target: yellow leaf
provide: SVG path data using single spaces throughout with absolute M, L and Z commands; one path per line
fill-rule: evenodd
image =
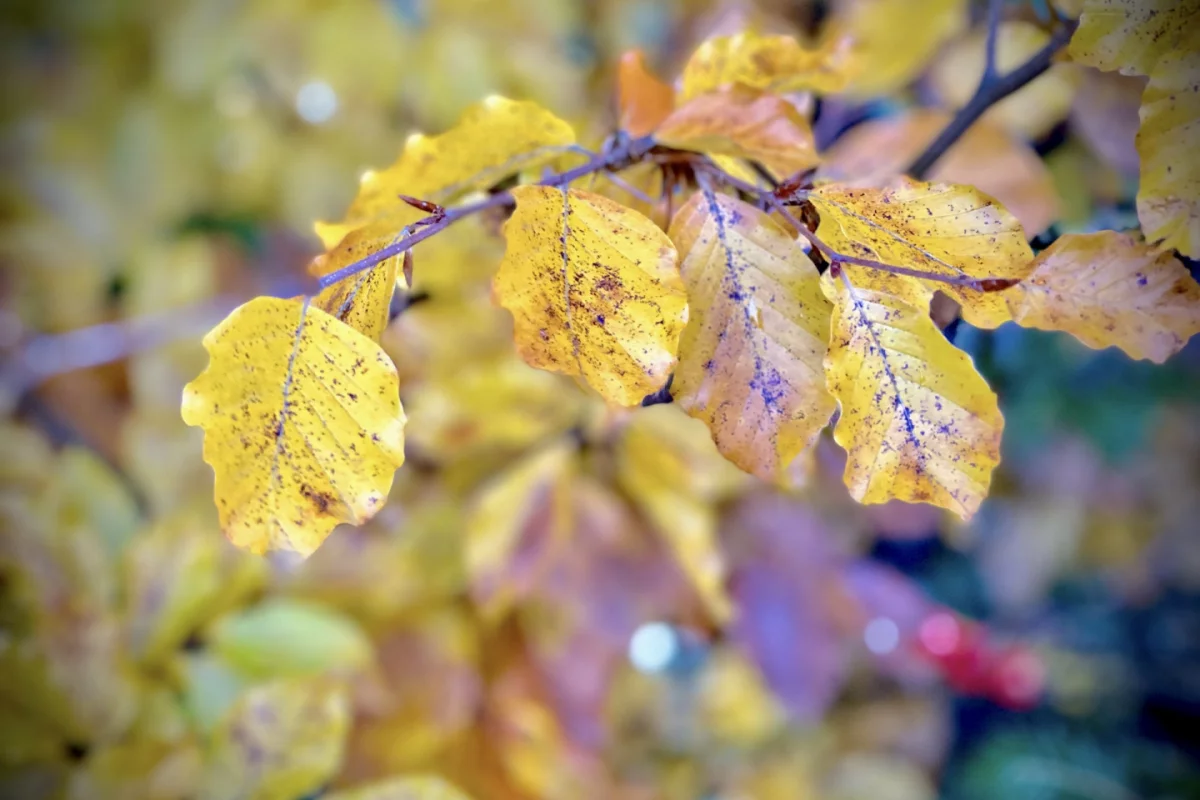
M 1092 234 L 1065 234 L 1035 259 L 1032 273 L 1020 284 L 1005 293 L 1015 321 L 1021 326 L 1069 332 L 1089 347 L 1098 348 L 1117 346 L 1131 356 L 1161 363 L 1181 349 L 1200 329 L 1200 288 L 1174 254 L 1146 245 L 1128 234 L 1104 231 Z
M 314 298 L 313 305 L 373 340 L 379 341 L 389 321 L 391 300 L 396 287 L 397 277 L 403 261 L 403 255 L 392 257 L 372 268 L 330 286 Z M 389 224 L 364 226 L 349 232 L 326 253 L 314 259 L 308 270 L 311 275 L 319 277 L 332 273 L 382 249 L 403 236 L 403 231 Z
M 850 53 L 850 39 L 839 35 L 828 35 L 816 49 L 807 49 L 791 36 L 782 35 L 764 36 L 751 30 L 730 36 L 715 37 L 704 42 L 691 56 L 682 73 L 681 102 L 714 90 L 740 85 L 776 93 L 810 91 L 826 94 L 841 91 L 853 73 L 854 63 Z
M 542 570 L 544 551 L 564 547 L 571 522 L 570 484 L 576 465 L 575 450 L 564 443 L 559 443 L 531 455 L 500 475 L 485 487 L 475 502 L 466 526 L 465 559 L 473 596 L 487 618 L 497 620 L 531 590 Z
M 1189 257 L 1200 257 L 1200 160 L 1195 156 L 1200 150 L 1200 36 L 1199 29 L 1184 45 L 1162 57 L 1158 62 L 1143 94 L 1140 112 L 1141 125 L 1136 138 L 1137 149 L 1141 159 L 1140 182 L 1137 200 L 1138 215 L 1145 237 L 1151 241 L 1161 240 L 1164 246 L 1177 249 Z
M 203 339 L 211 361 L 206 370 L 184 389 L 183 421 L 205 429 L 204 456 L 216 475 L 215 495 L 222 527 L 232 542 L 260 554 L 268 549 L 289 549 L 307 556 L 320 544 L 338 522 L 361 524 L 382 508 L 396 468 L 403 462 L 403 415 L 394 366 L 375 342 L 305 302 L 261 297 L 239 307 Z
M 201 760 L 198 747 L 191 741 L 172 746 L 142 740 L 105 748 L 89 756 L 83 767 L 72 775 L 63 800 L 184 800 L 193 796 L 200 778 Z
M 1041 232 L 1057 219 L 1059 200 L 1052 176 L 1034 149 L 989 122 L 979 121 L 969 127 L 963 135 L 936 163 L 929 176 L 931 181 L 968 184 L 997 199 L 1017 217 L 1026 232 Z M 859 187 L 883 187 L 892 182 L 950 122 L 951 114 L 931 109 L 915 109 L 904 114 L 865 122 L 841 136 L 825 155 L 819 175 L 848 185 Z
M 918 76 L 943 43 L 966 27 L 968 20 L 968 3 L 964 0 L 926 0 L 917 11 L 910 0 L 853 0 L 840 6 L 846 32 L 854 41 L 854 55 L 858 59 L 859 69 L 846 91 L 856 96 L 872 96 L 886 94 L 901 88 Z
M 727 568 L 717 540 L 717 504 L 742 484 L 744 477 L 716 452 L 710 436 L 704 428 L 667 403 L 636 411 L 622 432 L 616 451 L 617 478 L 621 486 L 666 540 L 715 620 L 723 622 L 730 618 L 732 607 L 724 586 Z
M 844 272 L 831 270 L 821 284 L 835 305 L 830 347 L 825 363 L 828 388 L 842 409 L 833 436 L 849 455 L 843 479 L 855 500 L 870 505 L 895 500 L 928 503 L 949 509 L 965 519 L 973 515 L 985 497 L 993 470 L 998 463 L 1003 421 L 996 398 L 967 355 L 950 344 L 932 322 L 926 309 L 885 293 L 857 287 Z
M 1035 139 L 1046 134 L 1066 117 L 1071 105 L 1079 79 L 1079 66 L 1069 63 L 1055 63 L 1043 74 L 988 109 L 983 118 L 1022 138 Z M 944 103 L 952 109 L 963 107 L 975 92 L 984 69 L 986 29 L 978 28 L 950 45 L 941 55 L 931 72 L 932 83 Z M 1002 75 L 1018 67 L 1048 43 L 1051 35 L 1032 23 L 1015 20 L 1002 23 L 996 39 L 996 69 Z
M 412 776 L 389 779 L 324 795 L 325 800 L 471 800 L 466 794 L 438 776 Z
M 1069 54 L 1077 61 L 1107 71 L 1118 70 L 1127 75 L 1151 75 L 1161 57 L 1185 42 L 1200 27 L 1200 3 L 1195 0 L 1084 0 L 1078 27 L 1069 45 Z
M 954 278 L 1020 279 L 1028 274 L 1032 253 L 1019 222 L 997 202 L 973 187 L 941 183 L 924 183 L 902 178 L 894 187 L 882 189 L 856 189 L 835 185 L 820 186 L 809 195 L 820 216 L 819 236 L 836 252 Z M 940 289 L 963 305 L 963 317 L 976 327 L 993 328 L 1010 319 L 1006 304 L 998 292 L 984 292 L 964 286 L 905 278 L 865 267 L 846 266 L 854 286 L 900 294 L 911 304 L 924 307 L 934 289 Z
M 665 233 L 644 216 L 613 201 L 589 192 L 530 185 L 513 189 L 517 206 L 504 230 L 508 248 L 494 280 L 495 297 L 514 317 L 517 350 L 531 366 L 571 375 L 579 375 L 608 402 L 626 406 L 637 405 L 643 397 L 662 387 L 675 363 L 679 338 L 687 319 L 687 300 L 677 269 L 675 248 Z
M 669 116 L 674 105 L 674 90 L 650 72 L 645 63 L 645 57 L 641 51 L 633 50 L 623 54 L 619 62 L 617 75 L 619 120 L 620 128 L 635 137 L 643 136 L 654 131 L 665 117 Z
M 737 199 L 703 189 L 679 211 L 669 233 L 682 255 L 681 272 L 691 303 L 691 317 L 680 344 L 680 357 L 671 392 L 684 410 L 707 425 L 720 452 L 738 466 L 768 481 L 784 481 L 786 470 L 800 452 L 812 444 L 831 417 L 835 406 L 824 388 L 823 367 L 831 309 L 820 289 L 818 272 L 791 236 L 765 213 Z
M 397 198 L 400 193 L 443 204 L 473 190 L 485 189 L 522 170 L 534 169 L 560 157 L 575 140 L 574 132 L 568 124 L 535 103 L 516 101 L 497 96 L 492 96 L 468 109 L 453 128 L 437 136 L 414 135 L 409 138 L 399 159 L 384 171 L 364 174 L 359 191 L 346 216 L 344 224 L 360 225 L 388 217 L 394 211 L 413 212 L 416 219 L 424 215 Z
M 252 688 L 242 695 L 214 733 L 199 800 L 291 800 L 308 795 L 328 782 L 340 768 L 350 717 L 349 701 L 344 686 L 327 679 L 293 679 L 273 682 Z
M 820 163 L 811 128 L 792 103 L 777 96 L 734 87 L 733 89 L 701 95 L 685 103 L 668 116 L 656 132 L 655 138 L 663 144 L 682 149 L 748 159 L 759 162 L 780 177 L 790 176 Z

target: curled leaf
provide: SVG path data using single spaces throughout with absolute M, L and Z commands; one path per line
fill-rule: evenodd
M 687 299 L 677 270 L 675 248 L 665 233 L 646 217 L 611 200 L 589 192 L 531 185 L 512 190 L 518 206 L 504 229 L 508 249 L 493 282 L 496 300 L 513 314 L 517 347 L 525 361 L 535 367 L 581 377 L 609 403 L 632 406 L 664 384 L 674 364 L 680 335 L 687 320 Z
M 769 481 L 782 481 L 789 464 L 813 442 L 835 409 L 824 385 L 822 362 L 829 328 L 830 305 L 821 292 L 817 270 L 792 238 L 764 212 L 734 198 L 704 190 L 693 196 L 672 222 L 670 234 L 682 254 L 681 273 L 689 294 L 692 314 L 680 344 L 680 360 L 672 385 L 672 394 L 686 412 L 707 424 L 721 453 L 743 469 Z
M 313 300 L 313 305 L 375 341 L 379 341 L 389 321 L 391 300 L 396 287 L 398 270 L 405 256 L 395 256 L 369 269 L 326 288 Z M 349 232 L 326 253 L 314 259 L 309 268 L 309 273 L 316 277 L 333 273 L 381 249 L 402 236 L 402 230 L 394 229 L 391 224 L 363 226 Z M 403 285 L 408 286 L 407 275 Z
M 835 305 L 830 346 L 825 362 L 827 385 L 842 410 L 833 435 L 849 456 L 843 478 L 853 498 L 868 505 L 896 499 L 934 504 L 970 519 L 986 496 L 992 472 L 998 462 L 1003 421 L 995 395 L 975 369 L 969 356 L 951 345 L 932 322 L 926 308 L 913 305 L 906 299 L 853 285 L 844 271 L 830 272 L 821 284 Z
M 1019 285 L 1005 293 L 1015 321 L 1024 327 L 1066 331 L 1093 349 L 1116 345 L 1133 358 L 1145 358 L 1160 364 L 1184 347 L 1189 338 L 1200 331 L 1200 287 L 1172 253 L 1148 246 L 1128 234 L 1104 231 L 1092 234 L 1069 234 L 1061 237 L 1035 259 L 1032 273 Z
M 835 184 L 818 187 L 810 193 L 810 199 L 820 215 L 819 236 L 835 251 L 892 265 L 932 273 L 956 280 L 985 279 L 1016 280 L 1028 274 L 1032 253 L 1019 222 L 996 201 L 971 186 L 901 180 L 895 186 L 883 189 L 854 189 Z M 1010 319 L 1006 304 L 997 292 L 984 292 L 975 287 L 898 276 L 866 267 L 846 266 L 855 286 L 898 294 L 914 305 L 926 304 L 934 289 L 940 289 L 963 305 L 963 318 L 977 327 L 993 328 Z
M 215 496 L 222 527 L 232 542 L 260 554 L 269 549 L 288 549 L 307 555 L 313 551 L 339 522 L 362 524 L 381 508 L 397 468 L 403 461 L 404 414 L 400 406 L 395 367 L 376 343 L 306 302 L 260 297 L 236 309 L 203 339 L 211 358 L 208 368 L 184 389 L 182 414 L 185 422 L 205 429 L 204 456 L 216 475 Z
M 808 49 L 791 36 L 782 35 L 764 36 L 751 30 L 730 36 L 715 37 L 704 42 L 692 55 L 682 73 L 681 100 L 687 100 L 708 92 L 737 85 L 777 93 L 800 91 L 812 91 L 825 94 L 840 91 L 853 73 L 854 63 L 850 53 L 850 39 L 839 35 L 827 36 L 818 48 Z
M 780 97 L 735 87 L 734 89 L 702 95 L 683 104 L 667 117 L 656 132 L 655 138 L 664 144 L 681 149 L 747 159 L 761 163 L 778 176 L 785 177 L 815 166 L 819 161 L 810 125 L 792 103 Z

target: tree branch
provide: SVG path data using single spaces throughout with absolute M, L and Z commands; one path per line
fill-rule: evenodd
M 1070 39 L 1077 25 L 1075 20 L 1067 20 L 1055 31 L 1049 42 L 1020 66 L 1001 76 L 995 71 L 995 51 L 999 25 L 999 0 L 990 0 L 987 48 L 987 63 L 979 84 L 973 96 L 957 113 L 954 118 L 932 143 L 912 163 L 906 171 L 915 178 L 922 179 L 946 151 L 993 105 L 1037 78 L 1049 68 L 1055 55 Z
M 457 221 L 494 207 L 513 204 L 514 200 L 510 192 L 504 191 L 489 196 L 481 200 L 431 215 L 403 229 L 397 241 L 345 267 L 320 277 L 318 285 L 322 290 L 371 268 L 388 259 L 405 252 L 426 239 L 437 234 Z M 543 186 L 565 186 L 578 179 L 598 172 L 619 169 L 638 160 L 656 145 L 652 136 L 617 142 L 614 146 L 595 156 L 588 162 L 565 172 L 550 176 L 537 183 Z

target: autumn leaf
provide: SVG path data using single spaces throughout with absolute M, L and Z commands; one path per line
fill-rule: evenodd
M 1043 232 L 1058 216 L 1059 200 L 1052 176 L 1034 149 L 993 124 L 980 120 L 968 128 L 963 135 L 936 163 L 928 176 L 931 181 L 972 185 L 997 200 L 1016 216 L 1026 233 Z M 952 120 L 949 113 L 932 109 L 915 109 L 898 115 L 864 122 L 841 136 L 825 154 L 819 175 L 849 186 L 882 188 L 892 183 Z
M 739 200 L 704 189 L 689 200 L 672 223 L 670 235 L 682 255 L 681 272 L 691 303 L 691 317 L 680 344 L 680 357 L 671 392 L 683 409 L 708 425 L 719 450 L 736 465 L 768 481 L 782 481 L 792 460 L 815 440 L 835 410 L 824 387 L 822 362 L 829 328 L 830 306 L 820 290 L 817 270 L 789 234 L 763 212 Z
M 389 321 L 391 302 L 404 256 L 398 255 L 384 261 L 368 270 L 329 286 L 314 298 L 313 305 L 373 340 L 379 341 Z M 390 224 L 376 225 L 366 226 L 350 231 L 324 254 L 314 259 L 309 268 L 309 274 L 319 277 L 332 273 L 368 256 L 403 236 L 403 230 L 395 230 Z
M 1138 216 L 1147 239 L 1178 250 L 1190 257 L 1200 257 L 1200 167 L 1196 154 L 1200 146 L 1200 60 L 1196 55 L 1200 46 L 1200 28 L 1183 46 L 1163 56 L 1157 63 L 1143 94 L 1140 112 L 1141 124 L 1136 138 L 1137 150 L 1141 158 L 1139 187 L 1137 198 Z M 1192 21 L 1200 17 L 1200 8 Z
M 1019 222 L 997 202 L 973 187 L 947 183 L 926 183 L 903 179 L 886 189 L 853 189 L 834 184 L 817 187 L 808 196 L 820 215 L 819 235 L 833 251 L 958 280 L 985 279 L 1018 280 L 1028 274 L 1032 253 Z M 966 286 L 904 277 L 865 267 L 845 267 L 856 287 L 891 292 L 920 307 L 927 303 L 934 289 L 940 289 L 963 305 L 963 317 L 976 327 L 993 328 L 1010 319 L 1006 304 L 997 292 L 985 292 Z
M 1200 332 L 1200 287 L 1170 251 L 1148 246 L 1130 235 L 1110 230 L 1091 234 L 1068 234 L 1059 238 L 1033 262 L 1033 271 L 1022 283 L 1005 293 L 1016 323 L 1026 327 L 1069 332 L 1091 348 L 1118 346 L 1130 356 L 1161 363 L 1184 347 L 1190 337 Z
M 470 800 L 467 795 L 442 778 L 431 776 L 411 776 L 388 779 L 350 789 L 341 790 L 324 795 L 325 800 Z
M 620 128 L 632 136 L 637 137 L 649 134 L 670 114 L 674 106 L 674 90 L 651 73 L 645 62 L 644 54 L 639 50 L 625 52 L 620 58 L 617 77 L 619 121 Z
M 966 27 L 968 20 L 968 3 L 964 0 L 932 0 L 922 4 L 919 13 L 915 13 L 911 0 L 852 0 L 838 6 L 838 20 L 854 43 L 854 56 L 859 66 L 858 72 L 845 91 L 854 96 L 876 96 L 900 89 L 917 77 L 942 44 Z
M 842 410 L 833 437 L 848 452 L 844 480 L 855 500 L 869 505 L 894 499 L 935 504 L 968 519 L 975 513 L 987 493 L 993 468 L 998 464 L 1003 421 L 996 398 L 967 355 L 950 344 L 932 322 L 925 307 L 913 305 L 904 298 L 853 285 L 845 271 L 829 272 L 821 285 L 835 305 L 829 351 L 825 361 L 827 385 Z
M 1195 0 L 1084 0 L 1078 26 L 1069 44 L 1069 53 L 1076 61 L 1107 71 L 1118 70 L 1127 75 L 1151 75 L 1162 57 L 1185 42 L 1195 30 L 1200 16 L 1200 3 Z
M 685 101 L 709 92 L 738 85 L 774 93 L 809 91 L 825 94 L 841 91 L 854 71 L 854 62 L 850 54 L 850 39 L 840 35 L 827 36 L 816 49 L 808 49 L 791 36 L 780 35 L 766 36 L 751 31 L 715 38 L 706 41 L 693 53 L 682 72 L 680 100 Z
M 342 760 L 345 738 L 350 722 L 350 711 L 346 690 L 339 684 L 323 677 L 275 681 L 252 688 L 242 695 L 214 733 L 210 748 L 204 783 L 198 794 L 199 800 L 292 800 L 317 790 L 334 776 Z
M 677 269 L 675 248 L 665 233 L 647 218 L 608 199 L 589 192 L 532 185 L 514 188 L 516 209 L 504 228 L 507 250 L 493 282 L 497 301 L 514 315 L 516 347 L 530 366 L 581 377 L 609 403 L 632 406 L 664 384 L 675 362 L 680 335 L 687 320 L 687 300 Z
M 706 430 L 667 403 L 636 411 L 622 431 L 616 447 L 617 478 L 620 485 L 667 542 L 714 619 L 723 623 L 730 618 L 732 609 L 725 589 L 726 565 L 717 540 L 717 504 L 737 490 L 745 478 L 717 453 Z
M 982 118 L 1022 138 L 1033 140 L 1044 136 L 1067 116 L 1079 81 L 1079 66 L 1069 63 L 1053 63 L 1047 71 L 988 109 Z M 930 71 L 931 83 L 945 105 L 954 110 L 963 107 L 975 93 L 984 72 L 987 31 L 981 27 L 949 44 Z M 998 74 L 1004 75 L 1019 67 L 1049 42 L 1052 35 L 1031 22 L 1012 20 L 1001 23 L 996 38 L 995 67 Z
M 376 343 L 306 302 L 260 297 L 236 309 L 203 339 L 210 356 L 209 368 L 185 388 L 182 412 L 185 423 L 205 429 L 204 457 L 216 474 L 215 495 L 222 527 L 233 543 L 257 553 L 279 548 L 310 554 L 339 522 L 362 524 L 380 509 L 391 485 L 394 470 L 403 462 L 404 415 L 400 406 L 395 368 Z
M 780 177 L 786 177 L 814 166 L 820 162 L 810 125 L 791 102 L 777 96 L 735 87 L 729 90 L 701 95 L 683 104 L 667 117 L 655 133 L 657 141 L 672 147 L 757 161 Z

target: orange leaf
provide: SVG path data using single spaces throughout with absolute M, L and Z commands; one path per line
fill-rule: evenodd
M 759 162 L 780 176 L 789 176 L 819 164 L 811 127 L 791 103 L 779 97 L 736 87 L 732 89 L 698 96 L 674 111 L 662 124 L 657 133 L 658 140 L 671 147 L 748 159 Z
M 620 128 L 632 136 L 639 137 L 652 133 L 671 112 L 674 106 L 674 90 L 650 72 L 645 63 L 644 54 L 638 50 L 631 50 L 621 56 L 618 71 L 618 103 Z

